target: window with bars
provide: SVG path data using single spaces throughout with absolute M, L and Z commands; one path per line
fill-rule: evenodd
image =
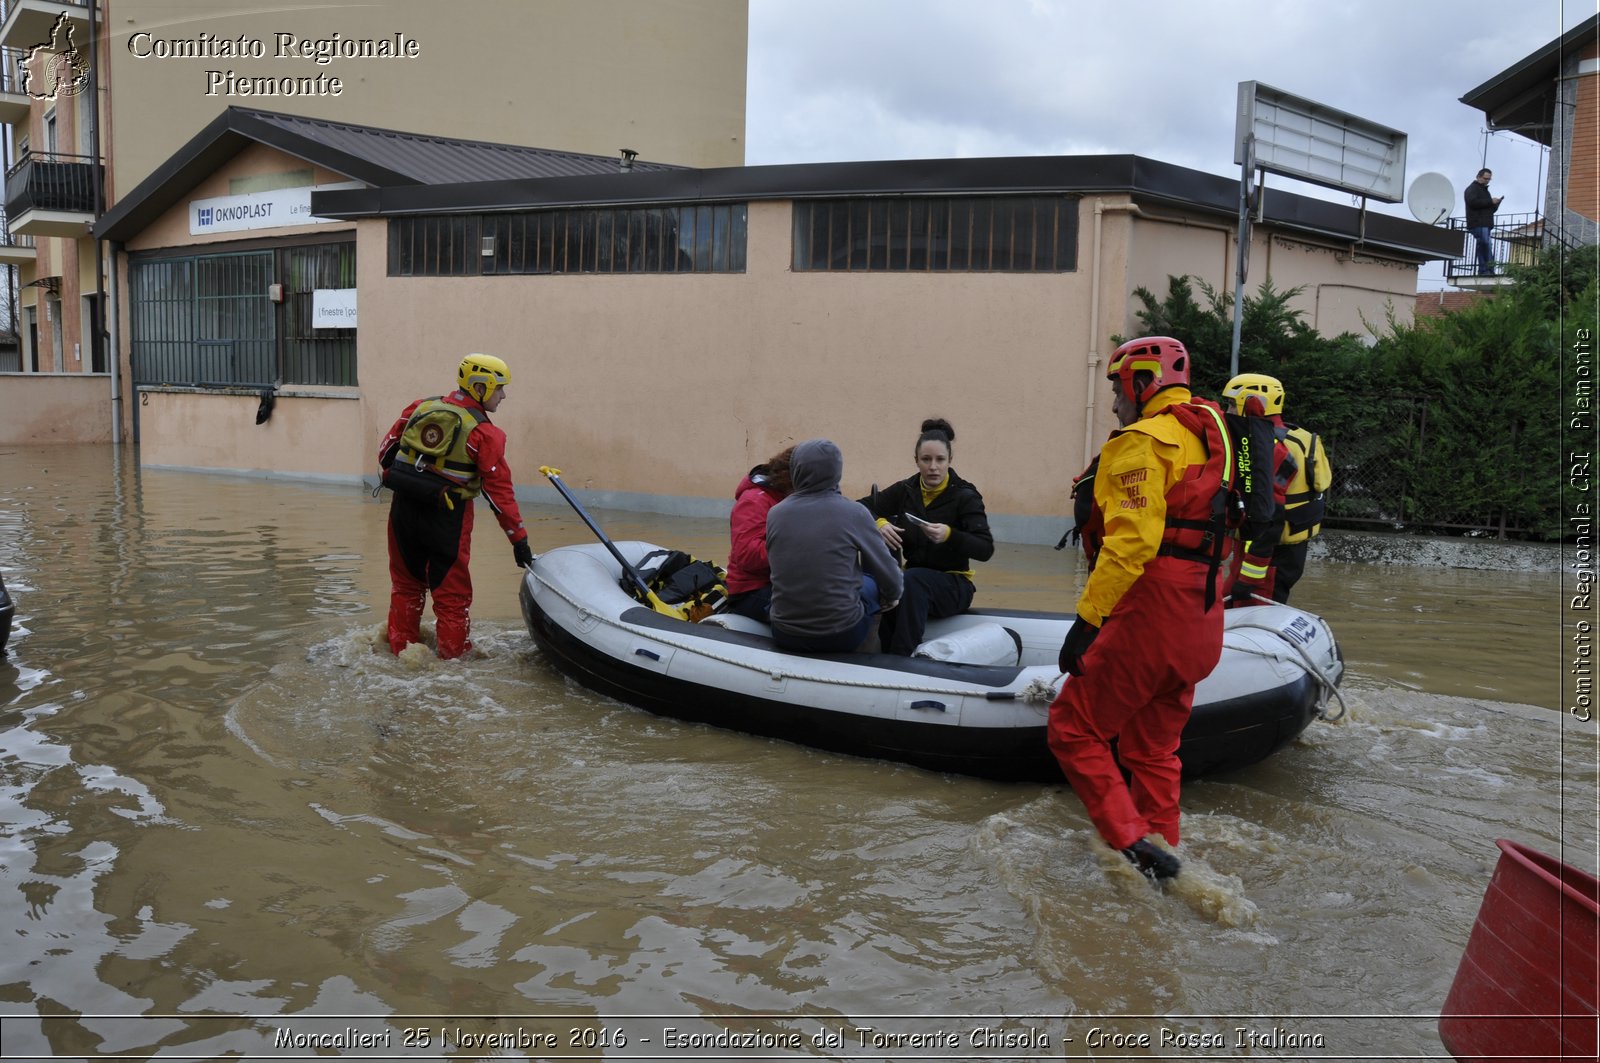
M 1078 197 L 1069 195 L 1042 196 L 928 197 L 865 197 L 795 202 L 793 209 L 793 267 L 795 271 L 1014 272 L 1062 272 L 1076 269 Z
M 746 267 L 747 206 L 743 203 L 603 209 L 563 209 L 472 215 L 423 216 L 391 219 L 388 228 L 388 272 L 390 276 L 454 276 L 595 273 L 741 273 Z
M 129 275 L 131 351 L 134 384 L 261 387 L 285 384 L 352 386 L 357 385 L 356 328 L 312 328 L 314 290 L 355 288 L 355 243 L 337 242 L 247 251 L 183 256 L 135 255 Z M 272 284 L 283 285 L 283 302 L 273 304 L 268 293 Z

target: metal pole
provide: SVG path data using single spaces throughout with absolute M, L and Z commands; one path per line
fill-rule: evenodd
M 1247 134 L 1244 139 L 1239 196 L 1239 217 L 1236 256 L 1236 268 L 1230 360 L 1230 378 L 1238 375 L 1241 342 L 1244 289 L 1248 267 L 1248 257 L 1250 234 L 1251 180 L 1255 164 L 1255 146 L 1253 134 Z

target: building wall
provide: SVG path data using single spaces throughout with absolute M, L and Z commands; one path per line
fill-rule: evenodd
M 1317 243 L 1253 228 L 1245 295 L 1253 299 L 1268 279 L 1277 292 L 1301 289 L 1289 302 L 1318 333 L 1332 337 L 1349 331 L 1361 335 L 1386 330 L 1391 310 L 1397 322 L 1410 323 L 1415 302 L 1417 266 L 1373 256 L 1350 247 Z M 1147 240 L 1135 236 L 1136 258 L 1130 274 L 1130 290 L 1141 286 L 1163 299 L 1171 274 L 1193 277 L 1196 298 L 1204 302 L 1201 283 L 1230 298 L 1234 291 L 1237 225 L 1217 219 L 1188 220 L 1176 215 L 1140 211 L 1141 227 L 1149 226 Z
M 107 118 L 114 194 L 125 194 L 229 104 L 415 132 L 611 155 L 626 146 L 648 159 L 703 167 L 743 163 L 748 0 L 474 0 L 467 6 L 424 0 L 390 0 L 368 5 L 321 0 L 291 5 L 196 4 L 191 0 L 109 0 L 110 105 Z M 304 40 L 405 38 L 417 42 L 417 59 L 333 58 L 324 65 L 307 58 L 277 57 L 279 32 Z M 213 80 L 207 71 L 233 72 L 240 78 L 339 78 L 341 94 L 247 96 Z M 137 56 L 157 49 L 156 41 L 180 41 L 191 50 L 204 34 L 215 40 L 261 42 L 265 58 Z
M 1584 52 L 1578 63 L 1578 75 L 1572 87 L 1576 102 L 1571 112 L 1570 168 L 1568 174 L 1566 208 L 1592 221 L 1600 221 L 1600 43 L 1592 43 Z
M 308 174 L 312 185 L 345 182 L 347 178 L 264 145 L 252 144 L 237 155 L 225 166 L 195 187 L 125 246 L 128 252 L 173 247 L 196 247 L 208 244 L 224 244 L 269 236 L 274 238 L 304 233 L 324 233 L 353 228 L 350 224 L 333 222 L 258 230 L 191 235 L 189 229 L 189 205 L 192 201 L 241 193 L 249 190 L 252 180 L 277 176 Z
M 1591 245 L 1600 242 L 1600 42 L 1592 42 L 1586 49 L 1565 59 L 1556 93 L 1556 120 L 1553 128 L 1544 214 L 1553 232 L 1558 223 L 1569 243 Z
M 35 237 L 36 259 L 19 270 L 18 329 L 23 342 L 22 365 L 32 366 L 34 354 L 27 344 L 27 307 L 33 307 L 38 320 L 38 362 L 41 372 L 89 372 L 93 369 L 88 321 L 83 297 L 96 291 L 93 242 L 85 238 Z M 10 161 L 18 158 L 24 146 L 33 153 L 83 157 L 94 156 L 89 94 L 80 93 L 35 103 L 25 121 L 7 127 L 11 142 Z M 54 350 L 54 299 L 59 297 L 61 356 L 58 367 Z M 37 280 L 57 278 L 56 288 L 27 287 Z M 53 142 L 47 127 L 54 120 Z
M 476 350 L 504 357 L 513 370 L 506 401 L 493 418 L 510 437 L 509 462 L 525 492 L 546 494 L 538 465 L 554 465 L 592 504 L 705 515 L 725 511 L 739 476 L 778 449 L 805 438 L 829 436 L 845 450 L 845 491 L 853 495 L 914 473 L 912 449 L 922 418 L 943 415 L 956 426 L 955 465 L 982 489 L 1004 538 L 1051 542 L 1060 534 L 1068 486 L 1114 425 L 1103 370 L 1113 336 L 1138 332 L 1136 286 L 1164 294 L 1169 274 L 1183 272 L 1226 291 L 1233 263 L 1231 227 L 1211 219 L 1141 211 L 1121 194 L 1081 199 L 1076 271 L 1063 273 L 794 273 L 790 202 L 749 203 L 747 270 L 739 274 L 388 277 L 386 221 L 356 222 L 360 388 L 281 387 L 270 420 L 254 424 L 260 396 L 251 390 L 146 389 L 134 404 L 143 464 L 351 480 L 375 476 L 375 444 L 407 403 L 451 390 L 461 356 Z M 1277 284 L 1307 282 L 1307 307 L 1325 323 L 1353 314 L 1374 317 L 1415 284 L 1415 267 L 1379 263 L 1257 230 L 1251 286 L 1270 270 Z M 213 246 L 228 239 L 188 235 L 187 199 L 226 194 L 236 183 L 304 164 L 266 147 L 248 148 L 130 243 L 130 249 Z M 349 222 L 230 235 L 275 238 L 350 229 Z
M 354 480 L 359 463 L 353 460 L 357 454 L 376 450 L 376 439 L 367 447 L 355 408 L 359 398 L 351 392 L 316 395 L 308 389 L 278 398 L 268 421 L 256 424 L 260 396 L 253 393 L 143 390 L 136 415 L 140 426 L 139 462 L 148 466 L 240 472 L 313 479 Z
M 0 444 L 9 445 L 25 443 L 111 443 L 111 391 L 106 373 L 32 373 L 0 373 Z

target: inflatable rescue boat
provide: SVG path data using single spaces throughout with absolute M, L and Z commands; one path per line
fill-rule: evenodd
M 1055 662 L 1072 615 L 985 608 L 928 623 L 926 640 L 912 658 L 881 654 L 793 654 L 776 648 L 766 624 L 721 612 L 694 623 L 654 610 L 631 595 L 612 544 L 562 546 L 537 556 L 524 574 L 519 600 L 529 631 L 547 660 L 585 687 L 660 715 L 737 730 L 841 753 L 892 760 L 928 769 L 1010 781 L 1064 781 L 1045 740 L 1047 708 L 1064 681 Z M 1335 697 L 1344 666 L 1332 634 L 1323 619 L 1283 604 L 1227 610 L 1224 651 L 1218 667 L 1200 684 L 1179 751 L 1187 777 L 1245 768 L 1295 740 Z M 646 542 L 622 542 L 614 548 L 632 566 L 661 549 Z

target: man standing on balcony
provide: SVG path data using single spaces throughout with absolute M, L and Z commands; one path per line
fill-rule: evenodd
M 1475 181 L 1468 185 L 1464 193 L 1466 228 L 1476 241 L 1476 272 L 1480 275 L 1494 275 L 1495 267 L 1491 238 L 1495 212 L 1504 197 L 1492 197 L 1488 188 L 1493 175 L 1489 168 L 1478 171 Z

